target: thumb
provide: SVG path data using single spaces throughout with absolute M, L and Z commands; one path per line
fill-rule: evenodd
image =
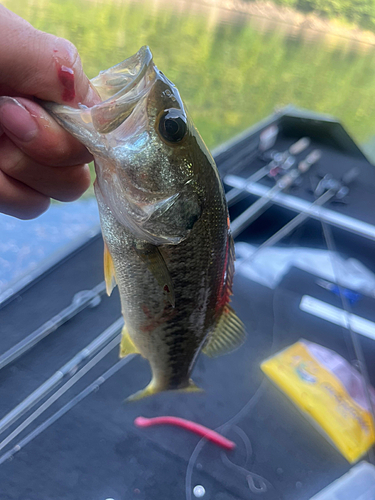
M 41 99 L 77 106 L 78 102 L 90 106 L 100 100 L 84 72 L 77 50 L 73 44 L 66 40 L 37 30 L 24 20 L 0 5 L 0 95 L 17 95 L 34 96 Z

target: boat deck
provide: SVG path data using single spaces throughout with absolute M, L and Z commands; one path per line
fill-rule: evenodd
M 291 258 L 283 272 L 276 272 L 272 284 L 265 284 L 267 267 L 258 261 L 259 279 L 251 279 L 251 262 L 242 262 L 247 251 L 259 245 L 297 215 L 296 200 L 307 210 L 315 200 L 313 191 L 318 181 L 328 173 L 338 179 L 355 166 L 361 172 L 349 187 L 349 193 L 342 201 L 324 204 L 337 252 L 343 260 L 357 259 L 370 274 L 375 272 L 374 245 L 375 170 L 339 124 L 328 118 L 286 109 L 216 151 L 215 157 L 227 191 L 234 187 L 246 188 L 248 195 L 230 208 L 232 222 L 275 185 L 275 179 L 266 177 L 248 186 L 244 180 L 268 163 L 258 150 L 260 133 L 272 125 L 279 127 L 273 150 L 284 151 L 302 137 L 310 137 L 310 145 L 296 157 L 296 164 L 317 147 L 322 152 L 321 159 L 302 176 L 300 184 L 278 194 L 273 204 L 236 237 L 237 269 L 234 285 L 233 307 L 244 322 L 248 333 L 246 344 L 234 353 L 215 359 L 200 356 L 193 374 L 194 381 L 206 392 L 189 394 L 164 393 L 135 403 L 124 403 L 125 398 L 145 386 L 151 377 L 148 362 L 139 357 L 118 358 L 118 343 L 122 322 L 117 288 L 109 299 L 104 293 L 102 261 L 103 241 L 98 233 L 28 285 L 5 300 L 1 306 L 0 370 L 0 500 L 99 500 L 196 498 L 203 489 L 192 491 L 197 484 L 205 487 L 204 499 L 229 500 L 256 498 L 264 500 L 306 500 L 350 469 L 350 464 L 300 413 L 289 400 L 262 375 L 260 363 L 272 354 L 302 338 L 324 345 L 352 362 L 355 358 L 349 332 L 339 326 L 300 309 L 302 296 L 308 296 L 337 308 L 342 308 L 341 298 L 316 284 L 320 275 L 304 268 Z M 222 433 L 237 443 L 236 451 L 226 452 L 181 429 L 169 427 L 135 428 L 134 418 L 173 415 L 189 419 L 212 428 L 221 427 Z M 279 242 L 274 248 L 293 251 L 318 250 L 324 260 L 327 247 L 318 213 Z M 375 337 L 371 333 L 358 335 L 364 354 L 371 382 L 375 385 Z M 352 313 L 375 323 L 374 296 L 369 289 L 351 308 Z

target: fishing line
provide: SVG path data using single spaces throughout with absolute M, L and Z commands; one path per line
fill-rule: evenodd
M 243 429 L 239 427 L 236 425 L 234 425 L 231 430 L 235 432 L 242 440 L 244 444 L 246 452 L 245 466 L 246 465 L 247 466 L 253 454 L 253 451 L 250 439 Z
M 241 437 L 244 442 L 248 441 L 246 448 L 248 457 L 248 449 L 252 450 L 251 441 L 245 432 L 240 427 L 236 426 L 237 422 L 256 405 L 266 389 L 266 378 L 264 378 L 254 394 L 244 406 L 230 419 L 225 423 L 215 429 L 216 431 L 224 433 L 226 429 L 230 428 L 239 430 L 241 433 Z M 196 446 L 189 460 L 185 478 L 185 492 L 186 500 L 192 500 L 192 476 L 195 464 L 204 446 L 208 442 L 203 437 Z M 246 470 L 249 489 L 252 491 L 257 488 L 253 479 L 259 480 L 263 480 L 266 485 L 273 486 L 267 480 L 243 468 L 243 470 Z M 270 352 L 274 349 L 276 341 L 275 323 L 274 322 Z M 293 245 L 295 240 L 299 237 L 297 235 L 302 229 L 301 225 L 296 232 L 292 235 L 290 245 Z M 273 309 L 275 312 L 275 296 L 273 299 Z M 238 465 L 231 462 L 234 466 Z M 256 492 L 259 493 L 259 488 Z
M 246 457 L 244 467 L 236 464 L 230 460 L 226 453 L 222 452 L 221 457 L 222 461 L 226 466 L 245 474 L 248 485 L 251 492 L 256 493 L 265 493 L 269 487 L 273 486 L 266 480 L 260 476 L 245 468 L 248 466 L 250 458 L 252 457 L 252 449 L 251 442 L 247 434 L 239 427 L 235 425 L 231 430 L 235 432 L 242 440 L 246 450 Z M 255 485 L 255 481 L 257 482 L 259 486 Z
M 249 486 L 250 491 L 253 493 L 263 493 L 267 492 L 268 488 L 273 486 L 269 482 L 262 477 L 231 461 L 225 453 L 221 451 L 221 458 L 224 464 L 235 470 L 236 470 L 245 475 Z M 258 487 L 255 482 L 255 480 L 259 485 Z
M 264 377 L 262 381 L 255 392 L 241 409 L 232 417 L 227 421 L 215 429 L 215 431 L 224 433 L 223 431 L 227 428 L 232 428 L 236 427 L 245 443 L 246 453 L 246 463 L 252 455 L 252 448 L 250 439 L 244 431 L 235 424 L 241 419 L 244 414 L 248 414 L 257 404 L 265 391 L 266 383 L 267 383 Z M 203 448 L 208 441 L 203 437 L 197 444 L 188 462 L 185 478 L 185 494 L 186 500 L 192 500 L 192 476 L 195 464 Z M 275 328 L 273 328 L 273 332 L 271 346 L 271 350 L 275 341 Z M 246 471 L 250 474 L 250 471 Z
M 332 268 L 335 282 L 338 288 L 343 310 L 344 310 L 346 317 L 346 328 L 349 332 L 352 343 L 359 367 L 359 372 L 361 373 L 363 382 L 363 387 L 370 412 L 371 412 L 373 427 L 375 424 L 375 411 L 373 402 L 369 392 L 370 381 L 366 364 L 361 343 L 360 344 L 359 334 L 353 331 L 350 320 L 351 308 L 348 300 L 344 293 L 341 284 L 340 286 L 339 273 L 335 260 L 333 257 L 336 252 L 336 247 L 331 229 L 323 220 L 321 222 L 325 241 L 328 249 Z M 371 447 L 368 452 L 370 462 L 375 463 L 374 449 Z M 345 333 L 345 328 L 342 329 Z
M 247 452 L 246 456 L 252 456 L 252 449 L 251 442 L 247 434 L 240 427 L 236 426 L 237 422 L 246 414 L 248 415 L 251 410 L 256 406 L 265 391 L 267 383 L 267 379 L 264 377 L 257 389 L 244 406 L 232 417 L 214 430 L 224 434 L 225 429 L 235 428 L 241 433 L 241 437 L 246 444 L 245 445 Z M 192 500 L 192 476 L 195 464 L 203 448 L 208 441 L 203 437 L 197 444 L 189 459 L 185 477 L 185 494 L 186 500 Z M 252 491 L 252 487 L 256 488 L 253 482 L 252 477 L 263 480 L 265 485 L 266 484 L 272 487 L 272 484 L 266 480 L 252 472 L 245 469 L 250 479 L 247 479 L 250 491 Z M 275 324 L 274 322 L 272 333 L 272 339 L 270 349 L 272 351 L 275 345 L 276 338 L 275 331 Z M 275 307 L 273 303 L 273 310 Z
M 223 432 L 224 428 L 232 426 L 241 418 L 243 414 L 250 411 L 258 402 L 264 391 L 266 383 L 266 379 L 264 377 L 261 383 L 256 391 L 253 395 L 243 407 L 233 417 L 223 424 L 214 430 L 218 432 Z M 192 475 L 195 464 L 199 455 L 207 441 L 204 437 L 198 443 L 193 451 L 188 463 L 185 479 L 185 490 L 186 500 L 192 500 Z

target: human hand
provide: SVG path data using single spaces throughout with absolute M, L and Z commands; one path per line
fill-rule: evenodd
M 100 100 L 83 71 L 76 48 L 68 41 L 37 30 L 24 20 L 0 5 L 0 211 L 22 219 L 30 219 L 38 216 L 48 208 L 51 198 L 63 201 L 71 201 L 77 199 L 90 185 L 90 175 L 87 163 L 93 158 L 83 146 L 60 127 L 32 98 L 37 98 L 70 105 L 76 107 L 80 103 L 91 106 Z

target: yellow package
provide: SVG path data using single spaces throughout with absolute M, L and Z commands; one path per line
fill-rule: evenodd
M 321 428 L 347 460 L 352 463 L 358 460 L 371 446 L 375 440 L 374 428 L 369 404 L 362 377 L 348 362 L 336 353 L 324 347 L 305 340 L 301 340 L 260 364 L 261 368 L 266 375 L 280 387 L 305 415 Z M 375 389 L 369 388 L 370 396 L 375 403 Z

